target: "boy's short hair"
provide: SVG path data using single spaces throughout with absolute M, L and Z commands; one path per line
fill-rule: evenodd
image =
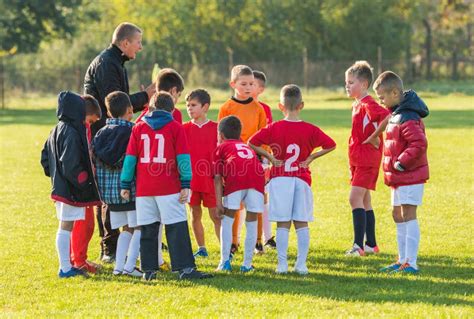
M 231 115 L 225 117 L 220 120 L 218 127 L 218 131 L 223 134 L 223 136 L 227 139 L 240 139 L 240 138 L 242 127 L 241 121 L 235 116 Z
M 169 68 L 164 68 L 158 73 L 157 82 L 156 86 L 158 91 L 164 91 L 168 92 L 174 87 L 176 87 L 178 92 L 182 92 L 184 89 L 184 81 L 182 77 L 176 70 Z
M 132 107 L 129 95 L 121 91 L 115 91 L 108 94 L 105 99 L 105 103 L 108 111 L 110 115 L 114 118 L 118 118 L 126 114 L 128 108 Z
M 231 71 L 231 81 L 233 82 L 237 81 L 240 76 L 252 75 L 253 77 L 253 72 L 251 68 L 249 66 L 243 65 L 237 65 L 233 67 Z
M 351 74 L 355 76 L 359 79 L 365 80 L 368 82 L 368 86 L 369 88 L 373 80 L 373 69 L 367 61 L 357 61 L 351 66 L 346 70 L 346 74 Z
M 254 70 L 253 69 L 253 74 L 255 79 L 259 80 L 265 85 L 267 80 L 266 77 L 266 76 L 262 71 Z
M 149 111 L 162 110 L 166 111 L 171 113 L 174 109 L 174 102 L 173 98 L 170 93 L 163 91 L 158 91 L 160 92 L 156 92 L 150 101 L 149 106 Z
M 142 33 L 142 30 L 137 26 L 131 23 L 127 22 L 122 22 L 124 23 L 119 24 L 114 31 L 112 38 L 112 43 L 116 45 L 119 45 L 122 41 L 126 39 L 130 40 L 134 35 L 136 33 Z
M 399 92 L 403 92 L 404 88 L 403 87 L 403 82 L 401 78 L 395 73 L 391 71 L 385 71 L 378 76 L 373 85 L 373 89 L 376 90 L 380 89 L 387 90 L 391 90 L 395 89 L 399 91 Z
M 102 116 L 102 112 L 98 102 L 92 95 L 86 94 L 81 96 L 85 102 L 85 106 L 86 116 L 91 115 L 97 115 L 100 119 Z
M 188 101 L 195 99 L 200 103 L 203 105 L 205 104 L 209 104 L 209 106 L 211 102 L 211 98 L 209 94 L 206 90 L 202 89 L 197 89 L 192 91 L 186 95 L 185 100 Z
M 302 94 L 300 89 L 297 85 L 293 84 L 289 84 L 284 86 L 281 90 L 280 95 L 280 102 L 287 110 L 291 111 L 296 110 L 296 109 L 302 102 Z

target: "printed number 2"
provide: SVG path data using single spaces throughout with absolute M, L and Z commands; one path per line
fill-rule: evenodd
M 155 134 L 155 138 L 158 142 L 157 151 L 157 156 L 152 158 L 152 162 L 155 163 L 166 163 L 166 158 L 164 158 L 164 146 L 165 140 L 163 135 L 161 134 Z M 144 153 L 143 157 L 140 158 L 140 163 L 150 163 L 150 139 L 148 135 L 146 134 L 141 134 L 141 138 L 143 141 L 143 147 Z
M 238 151 L 237 153 L 239 157 L 246 159 L 250 159 L 253 158 L 253 154 L 251 150 L 247 145 L 243 144 L 235 144 L 236 147 Z
M 291 172 L 299 170 L 297 166 L 293 167 L 292 168 L 292 164 L 298 159 L 300 152 L 300 147 L 296 144 L 289 144 L 286 150 L 287 155 L 288 154 L 293 154 L 292 156 L 285 161 L 285 165 L 284 170 L 287 172 Z

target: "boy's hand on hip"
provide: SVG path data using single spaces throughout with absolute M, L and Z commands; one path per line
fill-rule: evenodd
M 130 190 L 128 190 L 122 189 L 120 192 L 120 194 L 123 199 L 128 201 L 129 199 L 130 201 Z
M 378 137 L 374 137 L 372 138 L 370 137 L 366 139 L 362 144 L 370 144 L 376 148 L 377 149 L 379 148 L 380 144 L 380 139 Z
M 179 197 L 179 202 L 183 204 L 187 202 L 188 202 L 189 194 L 190 190 L 188 189 L 181 189 Z

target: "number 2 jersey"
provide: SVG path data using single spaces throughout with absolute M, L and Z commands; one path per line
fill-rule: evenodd
M 263 194 L 265 181 L 263 168 L 254 151 L 246 144 L 239 140 L 226 140 L 217 147 L 214 153 L 213 159 L 214 175 L 221 175 L 224 180 L 224 188 L 223 195 L 226 196 L 236 191 L 247 189 L 255 189 Z
M 316 148 L 321 147 L 325 149 L 331 148 L 336 146 L 334 140 L 327 135 L 320 129 L 316 126 L 310 123 L 302 121 L 297 121 L 281 120 L 268 125 L 250 138 L 249 143 L 256 146 L 268 145 L 272 148 L 273 155 L 276 159 L 284 161 L 284 164 L 278 167 L 272 166 L 270 174 L 270 178 L 285 176 L 290 177 L 299 177 L 311 186 L 311 173 L 309 168 L 300 167 L 300 163 L 306 160 Z
M 127 150 L 121 177 L 121 183 L 122 189 L 127 189 L 127 183 L 132 180 L 136 171 L 136 196 L 161 196 L 179 193 L 182 188 L 190 188 L 191 174 L 191 165 L 186 136 L 184 129 L 181 124 L 173 120 L 171 113 L 161 110 L 157 110 L 150 114 L 145 115 L 140 122 L 133 127 Z

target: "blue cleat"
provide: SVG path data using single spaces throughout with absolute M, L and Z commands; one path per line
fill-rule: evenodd
M 411 274 L 415 275 L 419 273 L 419 269 L 417 269 L 413 267 L 408 263 L 406 263 L 402 265 L 396 270 L 391 271 L 390 274 L 403 273 L 407 274 Z
M 216 270 L 217 271 L 226 271 L 230 272 L 232 269 L 232 267 L 229 259 L 222 264 L 219 264 L 219 265 Z
M 240 271 L 243 273 L 251 272 L 255 270 L 254 266 L 247 267 L 243 265 L 240 267 Z
M 390 272 L 398 270 L 401 266 L 402 265 L 398 262 L 392 264 L 379 269 L 380 272 Z
M 209 256 L 206 248 L 202 247 L 201 246 L 193 256 L 196 258 L 200 257 L 203 258 L 207 258 Z
M 89 277 L 85 272 L 80 269 L 73 267 L 69 270 L 70 271 L 64 272 L 60 269 L 59 273 L 58 274 L 59 278 L 69 278 L 78 276 Z

